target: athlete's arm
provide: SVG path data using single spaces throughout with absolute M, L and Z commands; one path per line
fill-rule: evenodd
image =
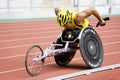
M 88 8 L 90 9 L 87 9 L 81 12 L 78 12 L 77 16 L 76 14 L 76 18 L 75 20 L 78 24 L 82 24 L 80 23 L 86 18 L 92 15 L 93 15 L 98 19 L 101 24 L 101 26 L 105 25 L 105 22 L 97 11 L 97 10 L 93 8 Z

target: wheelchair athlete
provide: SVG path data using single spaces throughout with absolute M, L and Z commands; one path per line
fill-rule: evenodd
M 88 26 L 89 24 L 89 22 L 86 18 L 92 15 L 93 15 L 98 19 L 99 23 L 100 26 L 104 26 L 106 23 L 102 18 L 100 14 L 98 13 L 96 9 L 92 8 L 87 9 L 81 12 L 70 12 L 66 9 L 55 8 L 55 13 L 57 17 L 57 21 L 60 26 L 63 27 L 67 30 L 68 29 L 72 29 L 73 31 L 73 33 L 78 34 L 79 34 L 80 30 L 84 29 L 83 28 Z

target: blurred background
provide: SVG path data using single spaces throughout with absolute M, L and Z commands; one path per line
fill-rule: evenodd
M 0 0 L 0 20 L 9 19 L 16 19 L 33 18 L 53 18 L 55 17 L 54 10 L 55 7 L 66 8 L 70 10 L 71 11 L 81 11 L 90 7 L 94 7 L 101 13 L 99 14 L 106 15 L 119 15 L 120 13 L 120 0 Z

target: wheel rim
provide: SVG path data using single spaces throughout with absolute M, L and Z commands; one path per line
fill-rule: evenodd
M 25 66 L 27 71 L 30 76 L 35 76 L 39 74 L 42 69 L 44 63 L 43 60 L 39 61 L 35 61 L 32 59 L 36 58 L 41 55 L 42 56 L 43 55 L 43 51 L 42 50 L 39 46 L 35 45 L 31 46 L 33 47 L 30 47 L 27 53 L 25 60 Z
M 102 62 L 103 58 L 103 49 L 101 41 L 98 35 L 94 29 L 90 27 L 87 27 L 82 30 L 80 36 L 81 34 L 80 39 L 80 49 L 82 57 L 87 65 L 91 68 L 95 68 L 100 66 Z

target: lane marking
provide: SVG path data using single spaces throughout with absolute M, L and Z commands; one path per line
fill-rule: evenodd
M 21 23 L 20 25 L 19 24 L 16 24 L 17 25 L 13 24 L 11 25 L 12 24 L 4 25 L 4 24 L 1 24 L 1 26 L 0 29 L 5 29 L 6 27 L 12 29 L 16 28 L 19 29 L 19 28 L 30 28 L 34 26 L 31 26 L 31 25 L 34 25 L 35 27 L 41 27 L 41 26 L 49 26 L 45 24 L 36 24 L 36 23 L 32 24 L 31 25 L 29 24 L 28 25 L 25 24 L 25 25 Z M 119 26 L 114 26 L 114 27 L 109 26 L 109 25 L 111 25 L 110 22 L 109 25 L 107 25 L 104 28 L 119 28 Z M 56 23 L 49 24 L 50 26 L 57 26 L 58 28 L 59 26 L 58 27 Z M 114 24 L 114 25 L 116 25 L 116 24 L 119 25 L 118 23 L 115 23 L 115 24 L 113 22 L 112 25 Z M 47 28 L 49 28 L 47 27 Z M 21 25 L 22 24 L 22 25 Z M 3 27 L 2 27 L 3 26 Z M 109 26 L 109 27 L 108 26 Z
M 24 47 L 28 47 L 29 45 L 29 47 L 36 44 L 39 45 L 45 45 L 50 43 L 52 42 L 45 42 L 43 43 L 36 43 L 23 45 L 13 46 L 8 47 L 4 47 L 0 48 L 1 49 L 8 49 L 13 48 Z
M 77 72 L 69 74 L 64 75 L 51 78 L 45 79 L 48 80 L 64 80 L 72 78 L 81 76 L 86 75 L 88 75 L 94 73 L 105 71 L 114 69 L 119 68 L 120 68 L 120 62 L 119 64 L 115 64 L 107 66 L 105 66 L 93 69 L 82 71 Z
M 26 68 L 24 67 L 25 68 L 21 68 L 10 70 L 0 72 L 0 74 L 3 74 L 13 72 L 23 70 Z
M 108 43 L 103 43 L 103 45 L 108 45 L 115 44 L 119 44 L 120 42 L 120 41 L 116 42 L 112 42 Z
M 120 35 L 110 35 L 108 36 L 99 36 L 102 38 L 108 38 L 115 37 L 119 37 Z
M 0 57 L 0 60 L 4 59 L 15 58 L 19 57 L 23 57 L 27 54 L 19 54 L 21 55 L 16 55 L 4 57 Z
M 24 33 L 17 34 L 13 34 L 1 35 L 0 36 L 15 36 L 22 35 L 35 34 L 43 34 L 50 33 L 61 32 L 57 30 L 58 31 L 50 31 L 44 32 L 46 31 L 41 32 L 41 31 L 36 32 Z
M 14 25 L 16 24 L 11 25 L 7 24 L 9 25 L 4 25 L 2 23 L 0 29 L 4 29 L 8 28 L 11 29 L 18 28 L 16 29 L 27 28 L 33 28 L 33 26 L 34 25 L 34 27 L 35 27 L 48 26 L 48 24 L 35 24 L 37 23 L 29 25 L 24 24 L 26 25 L 22 24 L 23 25 Z M 50 26 L 56 26 L 58 24 L 50 24 Z
M 41 45 L 52 43 L 50 42 L 45 42 L 43 43 L 36 43 L 23 45 L 13 46 L 5 47 L 1 47 L 0 49 L 6 49 L 15 48 L 22 47 L 31 46 L 35 44 L 42 46 Z M 120 41 L 117 41 L 115 42 L 103 43 L 103 45 L 104 45 L 117 44 L 119 44 L 120 42 Z
M 44 32 L 46 31 L 41 32 L 41 31 L 30 33 L 29 32 L 27 33 L 15 34 L 7 34 L 3 35 L 5 34 L 1 35 L 0 36 L 14 36 L 18 35 L 16 36 L 21 35 L 34 34 L 38 34 L 49 33 L 58 32 L 62 32 L 60 31 L 56 30 L 58 31 L 54 30 L 56 31 L 50 31 Z M 111 32 L 119 32 L 120 30 L 111 30 L 113 31 L 109 30 L 107 31 L 98 31 L 98 33 L 102 33 Z
M 10 42 L 17 41 L 28 40 L 37 39 L 48 38 L 52 38 L 56 37 L 57 39 L 57 36 L 45 36 L 41 37 L 37 37 L 25 38 L 17 39 L 5 40 L 0 41 L 1 42 Z
M 56 37 L 58 36 L 46 36 L 44 37 L 36 37 L 28 38 L 18 39 L 8 40 L 4 40 L 0 41 L 1 42 L 5 42 L 12 41 L 25 40 L 36 39 L 43 38 Z M 115 37 L 119 37 L 120 35 L 111 35 L 109 36 L 103 36 L 100 38 L 106 38 Z
M 104 30 L 106 31 L 100 30 L 102 31 L 98 31 L 96 32 L 101 33 L 112 32 L 119 32 L 120 30 Z
M 4 57 L 0 57 L 0 60 L 5 59 L 14 58 L 19 57 L 23 57 L 27 54 L 19 54 L 21 55 L 16 55 Z M 104 55 L 109 55 L 116 54 L 120 54 L 120 52 L 110 52 L 112 53 L 107 53 Z
M 29 40 L 35 39 L 46 38 L 57 37 L 59 35 L 55 36 L 47 36 L 37 37 L 25 38 L 17 39 L 5 40 L 1 40 L 0 42 L 9 42 L 16 41 Z M 115 37 L 119 37 L 120 35 L 111 35 L 109 36 L 103 36 L 100 38 L 108 38 Z M 58 32 L 57 30 L 56 32 Z M 32 34 L 33 34 L 33 33 L 32 32 Z
M 44 28 L 40 28 L 28 29 L 30 28 L 26 29 L 22 29 L 12 30 L 7 30 L 3 31 L 5 30 L 0 31 L 1 32 L 14 32 L 17 31 L 15 32 L 20 31 L 24 31 L 37 30 L 43 30 L 54 29 L 54 28 L 58 29 L 58 27 L 53 27 L 49 28 L 43 27 Z
M 13 70 L 1 71 L 0 74 L 5 74 L 6 73 L 18 71 L 26 69 L 25 68 L 24 66 L 23 68 L 13 69 Z M 106 56 L 109 55 L 119 54 L 120 52 L 113 52 L 111 53 L 107 53 L 105 54 Z M 51 64 L 55 64 L 55 62 L 52 62 L 44 64 L 44 66 L 51 65 Z M 73 61 L 78 60 L 83 58 L 73 58 Z
M 6 73 L 18 71 L 26 69 L 25 67 L 23 68 L 21 68 L 10 70 L 0 72 L 0 74 L 5 74 Z M 55 62 L 52 62 L 44 64 L 44 66 L 51 65 L 51 64 L 55 64 Z M 78 60 L 79 59 L 79 60 L 83 58 L 76 58 L 74 59 L 72 60 L 75 61 L 73 60 Z

